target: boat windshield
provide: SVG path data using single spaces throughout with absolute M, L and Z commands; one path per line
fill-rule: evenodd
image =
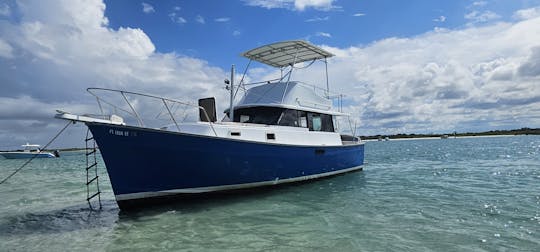
M 235 122 L 248 123 L 261 124 L 272 125 L 276 125 L 284 109 L 280 108 L 270 107 L 254 107 L 250 108 L 243 108 L 235 110 L 234 119 Z
M 248 108 L 244 108 L 236 109 L 234 115 L 234 122 L 274 125 L 309 128 L 310 131 L 316 131 L 335 132 L 332 117 L 331 115 L 311 112 L 301 111 L 293 109 L 289 109 L 272 107 L 252 107 Z

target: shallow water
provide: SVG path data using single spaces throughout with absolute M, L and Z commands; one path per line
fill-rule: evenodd
M 133 212 L 120 212 L 117 207 L 102 162 L 99 167 L 104 207 L 102 211 L 90 211 L 85 200 L 86 194 L 83 152 L 62 153 L 62 158 L 36 160 L 0 187 L 0 251 L 60 251 L 145 250 L 204 251 L 263 251 L 267 250 L 296 251 L 540 251 L 540 136 L 513 136 L 506 137 L 442 139 L 372 142 L 366 143 L 366 165 L 364 170 L 326 179 L 253 193 L 172 204 Z M 0 159 L 0 179 L 5 177 L 25 161 Z

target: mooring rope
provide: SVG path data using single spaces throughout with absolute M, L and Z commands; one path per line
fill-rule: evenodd
M 37 153 L 34 155 L 21 166 L 8 176 L 0 182 L 0 184 L 2 184 L 17 173 L 34 159 L 37 157 Z M 73 121 L 69 121 L 53 138 L 43 147 L 43 151 L 44 150 L 65 130 L 72 122 Z

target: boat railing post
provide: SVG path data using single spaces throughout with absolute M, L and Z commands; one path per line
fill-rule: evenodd
M 144 126 L 143 122 L 139 115 L 133 107 L 125 95 L 123 91 L 120 91 L 121 94 L 131 109 L 134 113 L 138 122 L 141 127 L 145 127 Z
M 127 114 L 136 118 L 136 115 L 129 111 L 121 108 L 106 100 L 102 98 L 98 95 L 96 93 L 92 92 L 92 90 L 96 90 L 112 92 L 116 93 L 120 93 L 122 92 L 121 90 L 117 90 L 102 88 L 88 88 L 87 91 L 88 92 L 95 97 L 98 101 L 98 105 L 101 105 L 99 104 L 103 103 L 110 106 L 114 109 L 114 113 L 118 114 L 120 110 L 121 111 L 127 113 Z M 105 115 L 105 111 L 103 111 L 104 117 Z
M 96 96 L 96 98 L 101 114 L 103 118 L 104 120 L 105 118 L 105 114 L 100 101 L 99 97 Z
M 179 126 L 175 119 L 174 118 L 173 114 L 172 114 L 170 109 L 169 108 L 169 107 L 166 102 L 165 99 L 161 99 L 167 110 L 172 120 L 176 126 L 179 132 L 181 131 Z
M 298 55 L 299 48 L 296 48 L 296 50 L 293 62 L 291 65 L 291 69 L 289 73 L 289 74 L 284 91 L 283 93 L 281 102 L 283 102 L 288 88 L 289 82 L 291 78 L 294 67 L 295 64 L 297 59 Z
M 198 106 L 200 110 L 202 110 L 203 111 L 205 116 L 207 120 L 208 123 L 209 121 L 209 124 L 216 137 L 218 136 L 218 135 L 213 126 L 213 124 L 205 108 L 201 106 Z

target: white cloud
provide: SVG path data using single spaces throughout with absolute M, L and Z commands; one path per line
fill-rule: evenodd
M 469 20 L 474 23 L 480 23 L 487 22 L 493 20 L 498 19 L 501 17 L 499 15 L 491 11 L 487 11 L 481 12 L 477 11 L 473 11 L 469 13 L 467 13 L 464 17 L 464 18 Z
M 352 15 L 355 17 L 359 17 L 364 16 L 367 14 L 363 13 L 357 13 Z
M 346 108 L 359 122 L 360 134 L 414 133 L 440 131 L 484 130 L 488 128 L 525 126 L 538 127 L 540 123 L 540 34 L 535 32 L 540 25 L 540 16 L 508 23 L 503 22 L 476 27 L 472 26 L 455 30 L 439 29 L 412 38 L 389 38 L 366 45 L 346 48 L 323 47 L 336 55 L 329 63 L 331 89 L 346 93 Z M 170 53 L 157 53 L 153 43 L 143 30 L 136 28 L 110 28 L 104 15 L 105 5 L 99 0 L 73 0 L 64 2 L 48 1 L 45 6 L 37 2 L 17 1 L 22 16 L 17 23 L 2 22 L 0 26 L 0 83 L 0 141 L 4 145 L 18 145 L 25 141 L 44 143 L 65 123 L 51 118 L 56 108 L 77 113 L 92 113 L 97 111 L 91 96 L 85 94 L 85 88 L 95 86 L 152 93 L 182 100 L 193 100 L 202 97 L 218 95 L 216 101 L 228 101 L 222 89 L 222 79 L 228 75 L 225 70 L 210 66 L 206 61 Z M 324 85 L 320 75 L 299 72 L 292 77 L 312 83 Z M 83 135 L 72 134 L 73 144 L 81 144 Z M 268 75 L 256 68 L 251 77 Z M 322 67 L 313 65 L 312 70 L 323 71 Z
M 291 0 L 245 0 L 244 1 L 247 5 L 252 6 L 262 7 L 267 9 L 282 8 L 286 8 L 293 2 L 295 1 Z
M 222 17 L 214 19 L 215 22 L 229 22 L 230 20 L 230 18 L 228 17 Z
M 540 17 L 540 7 L 535 7 L 537 8 L 532 8 L 520 10 L 516 11 L 513 16 L 516 19 L 523 20 L 530 19 L 538 17 Z
M 435 22 L 441 22 L 441 23 L 446 21 L 446 17 L 445 16 L 441 16 L 432 20 Z
M 294 0 L 294 5 L 296 9 L 302 11 L 306 9 L 307 8 L 313 8 L 323 10 L 329 10 L 335 7 L 331 4 L 335 1 L 333 0 Z
M 523 76 L 526 77 L 534 77 L 532 78 L 540 77 L 540 45 L 537 46 L 531 49 L 531 53 L 528 59 L 524 62 L 521 65 L 518 69 L 518 73 Z
M 224 76 L 228 76 L 223 70 L 210 66 L 205 61 L 171 53 L 156 53 L 154 45 L 145 32 L 137 28 L 124 28 L 114 29 L 108 26 L 108 21 L 104 15 L 105 6 L 101 0 L 72 0 L 68 1 L 48 1 L 46 5 L 30 1 L 17 1 L 20 12 L 19 22 L 13 23 L 3 22 L 0 26 L 0 65 L 0 140 L 3 146 L 9 145 L 16 146 L 24 142 L 46 143 L 59 129 L 64 122 L 53 118 L 56 109 L 78 113 L 94 113 L 98 110 L 94 99 L 85 92 L 85 88 L 94 86 L 151 93 L 179 99 L 192 101 L 202 96 L 218 95 L 218 101 L 226 101 L 221 83 Z M 65 133 L 60 141 L 69 146 L 82 144 L 82 136 L 78 138 L 78 132 L 71 136 Z
M 176 23 L 181 25 L 187 23 L 187 20 L 184 18 L 180 16 L 179 16 L 174 12 L 173 12 L 168 15 L 172 22 Z
M 154 7 L 151 5 L 147 3 L 143 2 L 142 4 L 143 10 L 143 12 L 147 14 L 152 13 L 156 12 L 155 11 Z
M 203 16 L 199 15 L 198 14 L 195 20 L 197 20 L 195 21 L 201 24 L 205 24 L 205 20 Z
M 176 5 L 173 9 L 173 11 L 168 14 L 169 17 L 172 22 L 177 24 L 182 25 L 187 23 L 187 20 L 183 17 L 178 14 L 178 13 L 181 9 L 181 7 L 177 6 Z
M 318 17 L 307 19 L 306 18 L 305 22 L 316 22 L 327 21 L 329 20 L 329 16 L 324 16 L 326 17 Z
M 270 9 L 278 8 L 282 8 L 291 10 L 302 11 L 306 9 L 311 8 L 323 11 L 331 10 L 337 8 L 337 7 L 333 5 L 334 0 L 243 0 L 247 5 L 260 7 Z
M 13 49 L 8 43 L 1 39 L 0 40 L 0 57 L 9 58 L 13 58 Z
M 11 14 L 11 10 L 10 6 L 6 3 L 1 3 L 0 6 L 0 16 L 10 16 Z
M 324 32 L 318 32 L 317 31 L 316 36 L 323 37 L 331 38 L 332 37 L 331 34 Z
M 513 23 L 500 23 L 479 27 L 469 27 L 457 30 L 449 30 L 441 29 L 410 38 L 389 38 L 364 46 L 344 48 L 323 47 L 337 56 L 330 59 L 329 67 L 331 88 L 346 94 L 347 111 L 352 113 L 354 118 L 360 120 L 359 129 L 362 134 L 418 133 L 462 131 L 473 131 L 499 128 L 540 127 L 540 56 L 540 33 L 530 32 L 540 27 L 540 17 Z M 315 83 L 324 86 L 317 74 L 302 74 L 297 72 L 295 78 L 306 79 L 308 83 Z M 325 71 L 322 67 L 314 70 Z
M 487 1 L 476 1 L 472 3 L 472 6 L 482 7 L 487 5 Z

